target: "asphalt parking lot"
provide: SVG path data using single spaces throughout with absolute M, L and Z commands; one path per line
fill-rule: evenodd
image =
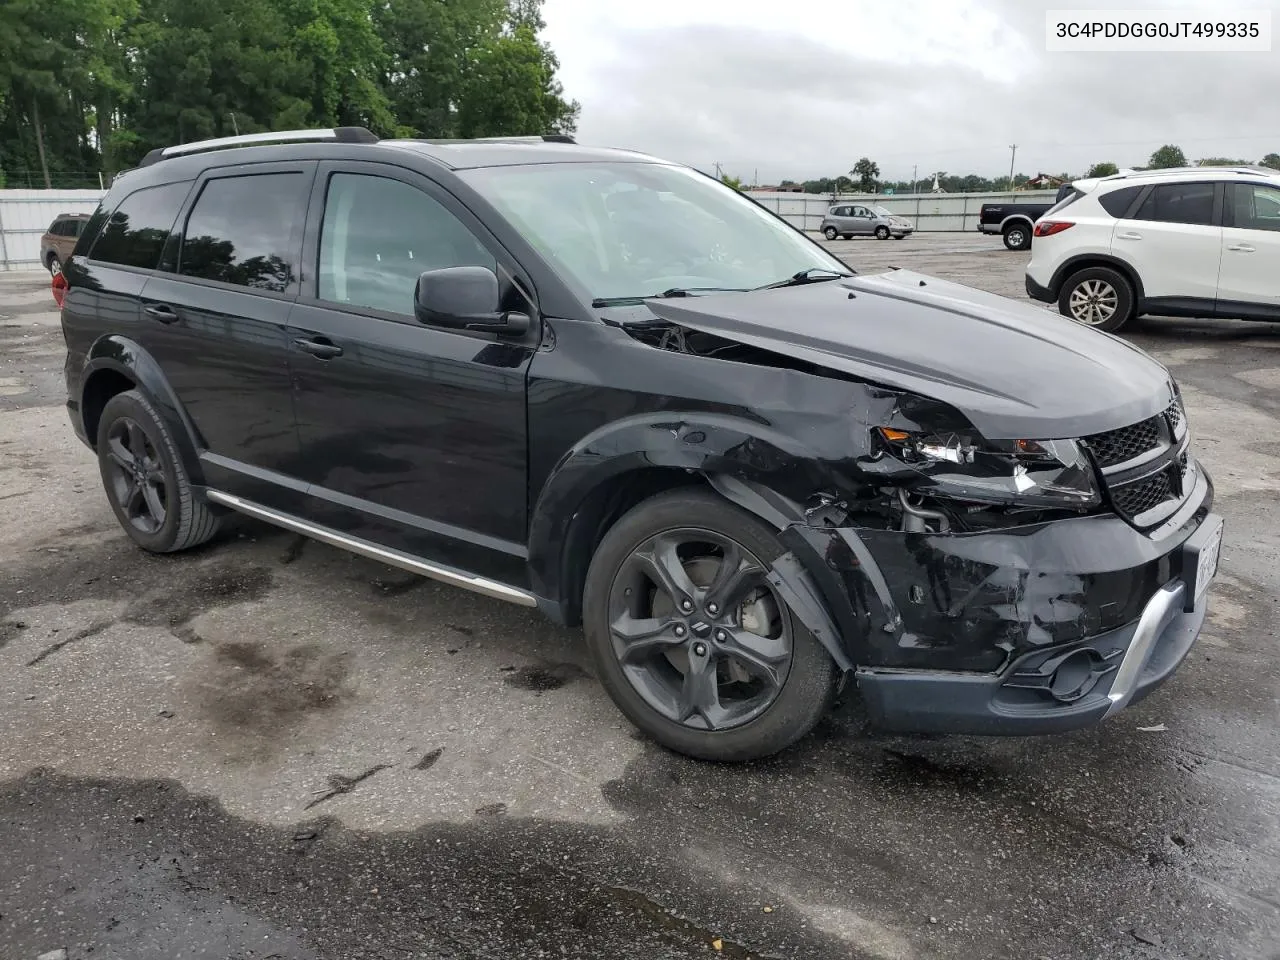
M 1280 572 L 1280 325 L 1146 319 L 1124 334 L 1167 364 L 1183 386 L 1199 455 L 1213 476 L 1228 531 L 1206 631 L 1179 674 L 1145 701 L 1095 729 L 1052 739 L 895 738 L 869 731 L 854 693 L 798 748 L 763 764 L 726 768 L 682 759 L 640 740 L 588 674 L 579 636 L 517 608 L 430 582 L 246 520 L 194 553 L 156 559 L 135 549 L 114 523 L 92 455 L 73 438 L 63 406 L 61 335 L 43 274 L 0 277 L 0 960 L 29 960 L 63 949 L 68 960 L 452 958 L 1023 958 L 1280 958 L 1280 681 L 1275 628 Z M 1020 298 L 1026 254 L 1007 252 L 996 237 L 938 235 L 830 244 L 865 273 L 895 264 Z

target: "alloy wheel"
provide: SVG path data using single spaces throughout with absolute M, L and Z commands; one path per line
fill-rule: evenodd
M 1093 326 L 1104 324 L 1114 316 L 1118 308 L 1119 298 L 1117 291 L 1110 283 L 1099 279 L 1089 279 L 1083 281 L 1072 290 L 1069 301 L 1069 307 L 1073 318 L 1080 323 Z
M 1021 229 L 1017 228 L 1009 231 L 1008 235 L 1009 245 L 1016 250 L 1022 248 L 1025 243 L 1026 239 L 1025 235 Z
M 137 421 L 123 416 L 109 427 L 107 455 L 109 462 L 108 485 L 113 497 L 130 524 L 145 534 L 154 534 L 162 528 L 167 517 L 168 503 L 167 481 L 159 452 Z
M 626 679 L 650 707 L 669 720 L 699 730 L 723 730 L 744 725 L 764 713 L 780 694 L 792 663 L 793 637 L 784 605 L 765 578 L 767 566 L 735 540 L 708 530 L 688 528 L 668 531 L 649 538 L 633 550 L 615 576 L 609 595 L 609 637 Z

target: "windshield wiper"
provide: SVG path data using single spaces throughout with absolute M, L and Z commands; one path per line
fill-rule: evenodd
M 726 292 L 749 292 L 749 288 L 701 287 L 690 287 L 686 288 L 670 288 L 660 293 L 607 298 L 597 298 L 592 301 L 592 308 L 599 308 L 628 305 L 637 305 L 648 299 L 674 298 L 691 296 L 701 293 Z
M 775 289 L 800 285 L 809 283 L 853 277 L 854 273 L 842 273 L 828 268 L 812 267 L 795 273 L 791 277 L 755 288 L 757 290 Z

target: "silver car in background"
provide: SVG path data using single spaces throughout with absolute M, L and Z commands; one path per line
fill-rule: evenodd
M 896 215 L 883 207 L 864 204 L 846 202 L 833 205 L 827 212 L 822 222 L 820 230 L 829 241 L 838 238 L 847 239 L 854 236 L 874 236 L 879 239 L 900 239 L 914 232 L 914 226 L 912 222 Z

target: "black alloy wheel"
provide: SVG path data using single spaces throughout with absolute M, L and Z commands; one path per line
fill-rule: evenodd
M 614 579 L 609 602 L 611 644 L 629 683 L 653 710 L 670 721 L 701 730 L 724 730 L 743 725 L 761 715 L 778 698 L 791 664 L 792 638 L 789 618 L 781 618 L 782 603 L 765 579 L 766 567 L 742 545 L 714 531 L 691 527 L 668 531 L 649 538 L 632 552 Z
M 809 732 L 830 706 L 838 673 L 834 660 L 784 602 L 767 578 L 773 563 L 787 551 L 772 528 L 709 490 L 693 487 L 662 493 L 634 507 L 608 530 L 592 557 L 583 598 L 584 630 L 598 679 L 629 720 L 658 743 L 689 756 L 725 762 L 757 759 L 782 751 Z
M 164 469 L 156 445 L 149 440 L 138 422 L 128 417 L 121 417 L 111 423 L 108 429 L 106 454 L 109 464 L 108 489 L 121 513 L 134 528 L 147 535 L 154 535 L 164 526 L 168 513 L 169 493 Z

